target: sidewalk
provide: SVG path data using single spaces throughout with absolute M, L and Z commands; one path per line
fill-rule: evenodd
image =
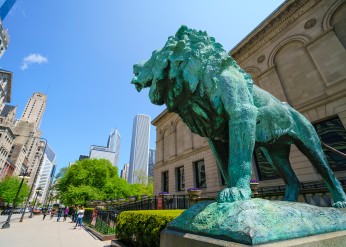
M 11 220 L 11 226 L 7 229 L 1 229 L 2 224 L 0 227 L 0 247 L 41 247 L 45 246 L 52 247 L 74 247 L 78 246 L 85 247 L 109 247 L 111 241 L 101 241 L 87 232 L 83 228 L 77 227 L 77 229 L 73 229 L 75 224 L 71 223 L 71 219 L 69 217 L 64 223 L 62 217 L 59 223 L 55 216 L 51 221 L 48 215 L 44 221 L 42 219 L 42 215 L 37 215 L 30 219 L 26 218 L 22 223 L 19 222 L 19 218 L 16 217 Z

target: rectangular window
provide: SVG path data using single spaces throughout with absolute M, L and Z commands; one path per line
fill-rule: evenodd
M 185 187 L 184 169 L 184 167 L 183 166 L 181 167 L 176 168 L 177 184 L 177 191 L 184 191 Z
M 206 178 L 205 167 L 204 160 L 202 160 L 194 163 L 195 177 L 195 184 L 197 188 L 206 188 L 207 186 L 206 182 Z
M 318 123 L 313 124 L 314 127 L 321 141 L 331 147 L 343 153 L 346 153 L 346 132 L 344 127 L 339 117 L 335 117 Z M 346 158 L 339 155 L 324 147 L 323 146 L 323 150 L 326 157 L 330 166 L 333 171 L 337 171 L 346 170 Z
M 168 171 L 164 171 L 166 172 L 162 172 L 162 192 L 169 192 L 169 185 L 168 187 L 169 180 L 168 175 Z

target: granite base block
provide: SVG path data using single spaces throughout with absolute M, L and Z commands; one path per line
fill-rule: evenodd
M 237 243 L 229 241 L 221 240 L 203 236 L 188 233 L 184 233 L 167 229 L 166 229 L 161 232 L 160 241 L 160 247 L 224 247 L 247 247 L 251 246 L 260 247 L 341 247 L 346 246 L 346 231 L 339 231 L 331 233 L 321 234 L 307 237 L 299 238 L 271 243 L 266 244 L 254 245 L 249 245 Z

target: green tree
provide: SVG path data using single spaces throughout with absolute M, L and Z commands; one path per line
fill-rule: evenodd
M 13 203 L 21 182 L 21 179 L 17 177 L 13 176 L 10 177 L 8 176 L 0 182 L 0 197 L 2 198 L 5 203 Z M 17 201 L 17 205 L 25 201 L 26 197 L 28 197 L 30 189 L 28 185 L 24 182 L 22 185 Z
M 85 204 L 89 201 L 94 200 L 106 200 L 110 199 L 130 196 L 133 191 L 132 187 L 124 180 L 118 177 L 118 169 L 111 164 L 108 160 L 102 159 L 86 159 L 84 160 L 78 161 L 73 165 L 67 168 L 63 175 L 57 181 L 57 188 L 60 193 L 62 202 L 67 205 L 76 204 Z

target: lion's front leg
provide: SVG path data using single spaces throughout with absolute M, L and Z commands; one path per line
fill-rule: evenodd
M 251 174 L 252 159 L 255 142 L 256 120 L 256 112 L 251 105 L 250 107 L 241 109 L 237 114 L 233 114 L 230 116 L 229 127 L 229 150 L 228 175 L 229 179 L 228 184 L 228 188 L 226 188 L 219 193 L 217 200 L 219 202 L 232 202 L 240 200 L 245 200 L 251 198 L 251 190 L 250 186 Z

